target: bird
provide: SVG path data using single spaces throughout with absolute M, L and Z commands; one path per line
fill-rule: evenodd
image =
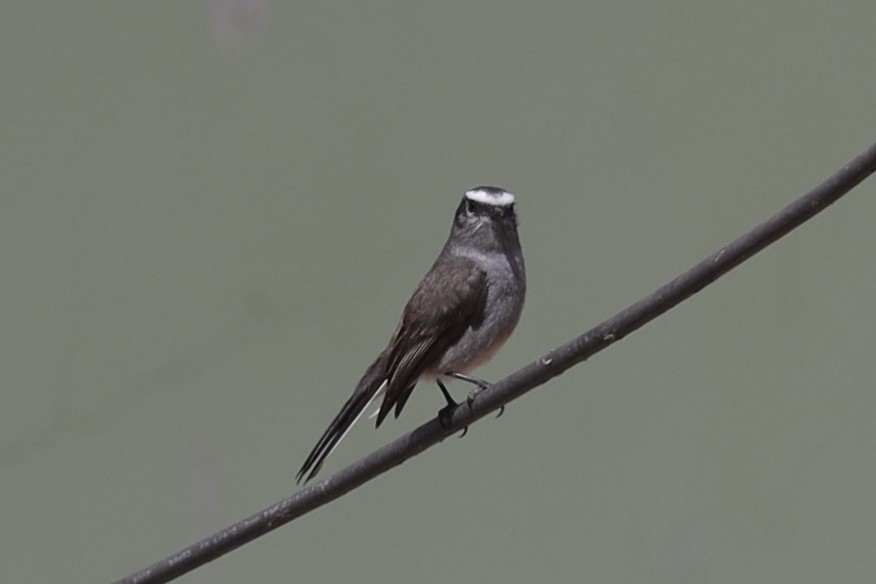
M 350 396 L 313 448 L 295 477 L 298 483 L 309 481 L 317 474 L 326 460 L 373 401 L 383 394 L 383 400 L 375 414 L 378 428 L 391 411 L 398 417 L 419 380 L 435 380 L 447 403 L 439 412 L 439 419 L 445 427 L 456 404 L 442 382 L 452 379 L 460 379 L 478 386 L 469 396 L 469 402 L 489 383 L 468 374 L 491 359 L 505 343 L 518 323 L 525 301 L 526 281 L 523 254 L 518 235 L 514 195 L 501 187 L 481 186 L 466 191 L 455 212 L 449 236 L 435 261 L 418 285 L 404 308 L 400 321 L 387 346 L 366 370 Z

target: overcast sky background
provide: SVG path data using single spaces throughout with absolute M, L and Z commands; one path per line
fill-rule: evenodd
M 404 303 L 444 242 L 457 201 L 468 187 L 493 183 L 515 192 L 529 280 L 527 306 L 515 336 L 480 376 L 496 380 L 630 304 L 762 220 L 876 141 L 874 2 L 810 2 L 502 4 L 290 3 L 259 0 L 199 2 L 6 3 L 0 12 L 0 78 L 0 323 L 0 573 L 4 582 L 97 582 L 118 579 L 294 492 L 294 473 L 395 326 Z M 871 178 L 840 203 L 661 319 L 490 418 L 332 504 L 179 580 L 188 583 L 287 582 L 692 582 L 869 582 L 876 571 L 876 328 L 874 268 L 876 181 Z M 331 473 L 435 415 L 443 401 L 433 386 L 421 386 L 399 420 L 357 426 L 323 469 Z

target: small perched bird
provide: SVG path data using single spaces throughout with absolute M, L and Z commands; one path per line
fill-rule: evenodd
M 469 399 L 488 384 L 467 374 L 492 358 L 510 336 L 518 321 L 524 304 L 526 285 L 523 255 L 518 237 L 513 194 L 497 187 L 481 186 L 466 192 L 456 211 L 448 240 L 429 271 L 419 284 L 405 307 L 401 320 L 388 345 L 367 369 L 352 394 L 312 450 L 297 475 L 297 481 L 312 479 L 328 457 L 375 398 L 383 393 L 384 397 L 377 414 L 377 428 L 392 409 L 396 418 L 400 413 L 419 379 L 435 379 L 448 404 L 439 414 L 443 424 L 456 405 L 441 380 L 454 377 L 480 386 Z

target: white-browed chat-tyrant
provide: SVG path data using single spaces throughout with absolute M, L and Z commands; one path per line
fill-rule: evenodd
M 352 394 L 312 450 L 297 475 L 297 481 L 313 479 L 326 459 L 373 400 L 383 393 L 383 400 L 376 415 L 378 428 L 391 410 L 397 418 L 419 379 L 435 379 L 448 402 L 445 414 L 455 405 L 443 385 L 442 379 L 457 378 L 484 385 L 481 381 L 467 374 L 493 357 L 509 337 L 518 322 L 524 304 L 526 284 L 523 256 L 518 236 L 513 194 L 496 187 L 481 186 L 466 192 L 456 211 L 449 237 L 431 268 L 416 288 L 388 345 L 367 369 Z

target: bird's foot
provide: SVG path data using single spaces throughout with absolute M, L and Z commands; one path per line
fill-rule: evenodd
M 468 394 L 467 401 L 469 408 L 472 408 L 474 402 L 478 395 L 484 390 L 491 386 L 489 383 L 483 382 L 484 385 L 479 385 Z M 505 409 L 505 404 L 499 407 L 499 411 L 495 418 L 501 417 L 504 413 Z
M 467 398 L 467 403 L 470 409 L 471 409 L 478 394 L 492 385 L 483 379 L 452 371 L 450 371 L 445 373 L 445 375 L 474 384 L 476 387 L 469 394 Z M 505 408 L 503 404 L 500 408 L 496 418 L 500 417 L 504 414 Z
M 478 387 L 470 392 L 467 398 L 467 404 L 471 409 L 476 398 L 485 388 Z M 495 418 L 501 417 L 505 411 L 505 404 L 499 407 L 499 411 Z
M 438 418 L 439 422 L 444 429 L 449 429 L 451 425 L 453 412 L 458 405 L 448 405 L 440 409 L 438 413 Z

